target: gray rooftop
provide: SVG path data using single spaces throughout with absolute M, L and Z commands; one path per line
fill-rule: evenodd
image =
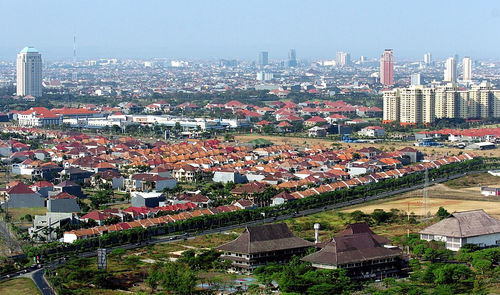
M 455 212 L 448 217 L 420 231 L 420 234 L 426 234 L 437 235 L 461 238 L 500 233 L 500 221 L 488 215 L 484 210 L 480 209 L 481 210 L 476 210 L 460 212 Z

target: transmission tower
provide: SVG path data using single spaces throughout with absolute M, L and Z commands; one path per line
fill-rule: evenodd
M 428 188 L 429 184 L 428 169 L 426 169 L 425 172 L 425 180 L 424 185 L 423 192 L 422 211 L 423 209 L 422 215 L 425 217 L 427 217 L 429 213 L 428 202 Z
M 73 40 L 73 53 L 72 70 L 72 81 L 77 81 L 78 77 L 77 76 L 77 67 L 76 62 L 77 64 L 76 57 L 76 33 L 74 33 Z

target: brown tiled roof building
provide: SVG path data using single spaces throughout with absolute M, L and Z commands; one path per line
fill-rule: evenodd
M 295 255 L 304 254 L 309 247 L 314 246 L 314 244 L 305 240 L 295 236 L 290 230 L 284 222 L 279 224 L 272 224 L 247 227 L 243 233 L 235 240 L 215 248 L 225 253 L 220 258 L 231 260 L 233 270 L 241 272 L 250 272 L 259 266 L 265 265 L 272 262 L 277 263 L 286 263 Z
M 322 249 L 303 258 L 303 261 L 311 262 L 313 267 L 324 269 L 345 269 L 352 279 L 379 279 L 396 276 L 401 272 L 402 264 L 402 251 L 396 247 L 382 245 L 388 242 L 388 240 L 373 233 L 369 227 L 365 224 L 354 224 L 349 226 L 341 233 L 326 243 L 319 245 Z

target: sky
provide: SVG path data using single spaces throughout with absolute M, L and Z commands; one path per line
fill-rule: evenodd
M 285 59 L 290 48 L 296 49 L 298 59 L 333 59 L 337 51 L 350 52 L 353 60 L 362 55 L 377 59 L 385 48 L 393 48 L 396 60 L 420 60 L 425 52 L 431 52 L 434 58 L 438 59 L 453 55 L 470 56 L 476 59 L 500 59 L 500 1 L 496 0 L 385 0 L 360 0 L 354 1 L 314 0 L 130 0 L 0 0 L 0 59 L 14 59 L 17 52 L 27 45 L 36 47 L 45 59 L 54 60 L 71 59 L 73 54 L 73 37 L 76 33 L 77 58 L 145 58 L 208 59 L 216 58 L 257 59 L 258 51 L 268 51 L 270 59 Z

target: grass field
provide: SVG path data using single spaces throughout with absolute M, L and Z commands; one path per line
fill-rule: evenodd
M 475 188 L 479 189 L 479 187 L 484 186 L 500 186 L 500 177 L 492 175 L 488 173 L 482 173 L 480 174 L 470 175 L 449 181 L 444 184 L 453 189 L 471 188 Z
M 32 295 L 41 294 L 36 286 L 32 280 L 28 278 L 18 278 L 9 280 L 0 283 L 0 294 L 11 295 Z
M 19 222 L 21 217 L 26 216 L 24 215 L 29 214 L 34 218 L 35 215 L 45 215 L 47 211 L 48 210 L 44 207 L 37 207 L 33 208 L 9 208 L 8 210 L 11 217 L 12 222 Z M 22 225 L 28 226 L 32 226 L 32 222 L 29 222 L 23 221 Z

